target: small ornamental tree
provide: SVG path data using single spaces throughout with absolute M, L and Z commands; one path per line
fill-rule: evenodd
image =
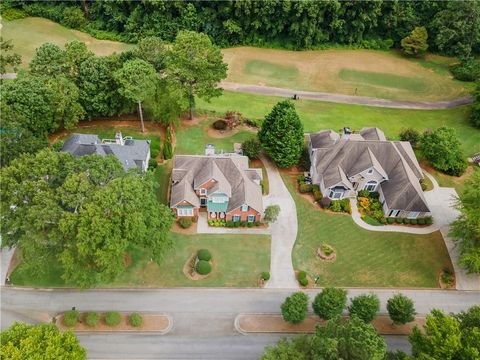
M 425 27 L 415 27 L 415 29 L 406 37 L 401 40 L 401 44 L 404 55 L 410 56 L 419 57 L 424 55 L 428 47 L 427 39 L 428 41 L 428 35 L 427 31 Z
M 297 292 L 286 298 L 281 306 L 282 316 L 284 320 L 290 323 L 294 324 L 298 324 L 302 322 L 305 318 L 308 310 L 308 297 L 305 293 L 301 292 Z
M 329 320 L 337 316 L 341 315 L 346 306 L 347 300 L 347 291 L 343 289 L 337 288 L 326 288 L 316 296 L 312 304 L 314 312 L 321 318 L 325 320 Z
M 90 327 L 94 327 L 98 325 L 100 318 L 100 316 L 98 312 L 87 312 L 85 315 L 85 323 Z
M 255 138 L 250 139 L 246 140 L 242 143 L 242 148 L 243 154 L 249 158 L 250 159 L 257 159 L 259 156 L 261 150 L 261 146 L 259 141 Z
M 79 319 L 80 315 L 78 311 L 76 310 L 70 310 L 66 312 L 65 312 L 63 316 L 63 321 L 64 325 L 68 327 L 72 327 L 76 325 Z
M 258 134 L 259 139 L 263 149 L 275 162 L 279 167 L 284 168 L 290 167 L 297 164 L 304 146 L 304 135 L 303 126 L 295 109 L 293 102 L 289 100 L 285 100 L 277 103 L 266 117 Z
M 269 205 L 265 210 L 264 217 L 264 221 L 268 223 L 276 221 L 281 210 L 279 205 Z
M 461 148 L 461 144 L 456 133 L 455 129 L 447 127 L 441 127 L 431 132 L 427 132 L 422 136 L 421 143 L 422 151 L 424 155 L 432 164 L 436 169 L 444 172 L 449 175 L 459 176 L 463 174 L 468 165 Z
M 375 317 L 380 308 L 380 300 L 376 294 L 363 294 L 356 297 L 351 300 L 351 304 L 348 308 L 350 314 L 356 316 L 360 319 L 367 323 L 371 322 Z
M 416 129 L 412 128 L 406 128 L 401 130 L 400 134 L 400 138 L 402 141 L 406 141 L 410 142 L 411 146 L 415 148 L 418 144 L 421 138 L 421 135 Z
M 104 319 L 106 324 L 111 327 L 116 326 L 120 324 L 122 318 L 120 313 L 115 311 L 111 311 L 113 312 L 108 312 L 104 314 Z
M 129 315 L 128 320 L 128 321 L 130 325 L 135 327 L 139 327 L 143 325 L 143 319 L 141 315 L 137 313 L 133 313 Z
M 394 324 L 405 324 L 414 320 L 416 314 L 415 310 L 414 303 L 411 299 L 402 294 L 397 294 L 388 300 L 387 305 L 387 309 L 388 313 Z

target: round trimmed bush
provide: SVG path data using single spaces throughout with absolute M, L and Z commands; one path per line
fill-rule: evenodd
M 130 325 L 135 327 L 139 327 L 143 325 L 143 319 L 141 315 L 137 313 L 133 313 L 129 315 L 128 320 L 128 321 Z
M 308 278 L 307 277 L 307 275 L 305 271 L 299 271 L 298 275 L 297 276 L 297 277 L 299 280 L 304 279 Z
M 268 281 L 270 278 L 270 273 L 268 272 L 263 272 L 261 273 L 261 277 L 264 281 Z
M 418 224 L 421 225 L 425 225 L 426 222 L 424 218 L 419 218 L 418 220 Z
M 389 224 L 393 224 L 395 222 L 395 218 L 391 217 L 388 217 L 387 219 L 387 223 Z
M 106 325 L 111 326 L 116 326 L 120 324 L 121 320 L 121 314 L 118 312 L 107 312 L 106 314 L 105 312 L 104 318 Z
M 225 130 L 227 127 L 227 123 L 223 120 L 218 120 L 213 123 L 213 125 L 214 129 L 219 130 Z
M 63 324 L 68 327 L 72 327 L 76 325 L 79 319 L 79 318 L 80 315 L 78 311 L 74 310 L 70 310 L 66 312 L 65 311 L 63 318 Z
M 86 325 L 90 327 L 94 327 L 98 325 L 100 317 L 99 313 L 97 312 L 87 312 L 85 315 L 85 321 Z
M 410 224 L 415 225 L 417 225 L 418 222 L 417 219 L 410 219 Z
M 210 263 L 204 260 L 199 260 L 196 266 L 196 272 L 201 275 L 206 275 L 210 273 L 211 271 L 211 267 Z
M 403 218 L 403 224 L 409 224 L 410 223 L 410 219 L 406 218 Z
M 185 229 L 189 228 L 192 224 L 192 220 L 190 218 L 184 217 L 182 217 L 177 221 L 181 228 Z
M 321 208 L 326 209 L 328 209 L 330 207 L 331 203 L 331 199 L 327 197 L 323 197 L 320 201 L 320 204 Z
M 211 260 L 212 256 L 209 250 L 205 249 L 199 249 L 197 253 L 197 258 L 200 260 L 207 261 L 207 262 Z
M 307 278 L 303 278 L 299 279 L 299 284 L 304 287 L 308 285 L 308 283 L 309 283 Z

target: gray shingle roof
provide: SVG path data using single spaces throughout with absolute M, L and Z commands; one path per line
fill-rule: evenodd
M 146 162 L 150 152 L 150 142 L 147 140 L 139 140 L 127 139 L 124 144 L 124 145 L 112 143 L 103 143 L 97 135 L 85 134 L 79 134 L 75 133 L 63 144 L 62 151 L 71 153 L 74 156 L 80 156 L 93 154 L 97 154 L 102 156 L 113 155 L 120 161 L 125 171 L 134 168 L 138 168 L 142 169 L 144 161 Z
M 217 181 L 213 188 L 209 193 L 218 192 L 226 193 L 230 197 L 227 211 L 231 211 L 244 204 L 249 206 L 259 212 L 263 212 L 263 205 L 261 187 L 253 181 L 251 172 L 248 167 L 248 157 L 238 155 L 220 156 L 199 156 L 177 155 L 174 159 L 172 175 L 172 188 L 170 204 L 172 208 L 177 204 L 185 200 L 191 203 L 195 206 L 199 206 L 199 199 L 193 190 L 212 178 Z
M 406 142 L 398 142 L 379 140 L 370 140 L 342 139 L 335 141 L 329 134 L 330 142 L 329 144 L 324 132 L 320 132 L 322 141 L 316 141 L 323 146 L 315 152 L 314 163 L 317 172 L 322 178 L 326 189 L 346 180 L 338 169 L 340 167 L 348 178 L 374 166 L 387 180 L 380 185 L 389 208 L 408 211 L 429 212 L 419 181 L 423 175 L 410 144 Z M 366 131 L 369 129 L 363 129 L 364 134 L 379 134 L 378 130 L 372 131 Z

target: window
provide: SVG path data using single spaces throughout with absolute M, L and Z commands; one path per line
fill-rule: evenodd
M 234 215 L 232 219 L 234 222 L 240 221 L 241 219 L 242 218 L 238 215 Z
M 364 188 L 366 190 L 371 191 L 369 192 L 375 191 L 377 184 L 377 182 L 375 181 L 368 181 Z
M 200 205 L 202 206 L 206 206 L 207 204 L 207 198 L 200 198 Z
M 369 169 L 367 172 L 367 174 L 371 175 L 372 173 L 373 175 L 373 169 Z
M 247 220 L 247 222 L 254 222 L 256 220 L 255 217 L 256 219 L 255 215 L 248 215 Z
M 207 193 L 207 189 L 201 188 L 200 191 L 200 195 L 206 195 Z
M 412 219 L 416 219 L 418 217 L 420 213 L 418 212 L 410 212 L 408 216 L 407 217 L 407 218 Z
M 332 199 L 339 199 L 343 198 L 344 193 L 344 189 L 339 188 L 335 188 L 330 190 L 329 197 Z
M 241 206 L 241 211 L 244 212 L 248 211 L 249 210 L 249 206 L 244 204 L 244 205 Z
M 180 216 L 193 216 L 193 208 L 178 208 L 177 211 L 177 215 Z
M 400 211 L 401 210 L 390 210 L 389 215 L 387 216 L 392 217 L 397 217 L 399 215 Z
M 227 201 L 228 200 L 224 197 L 223 197 L 214 196 L 209 199 L 213 202 L 211 203 L 223 203 Z

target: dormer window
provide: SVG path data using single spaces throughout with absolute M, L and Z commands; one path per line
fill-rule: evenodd
M 249 206 L 244 204 L 244 205 L 241 206 L 241 211 L 244 212 L 248 211 L 249 207 Z
M 203 188 L 200 188 L 200 195 L 207 195 L 207 189 Z
M 369 169 L 367 172 L 367 174 L 371 175 L 372 173 L 373 175 L 373 169 Z
M 375 181 L 370 181 L 365 185 L 364 189 L 369 191 L 371 192 L 375 191 L 375 190 L 377 186 L 377 182 Z

